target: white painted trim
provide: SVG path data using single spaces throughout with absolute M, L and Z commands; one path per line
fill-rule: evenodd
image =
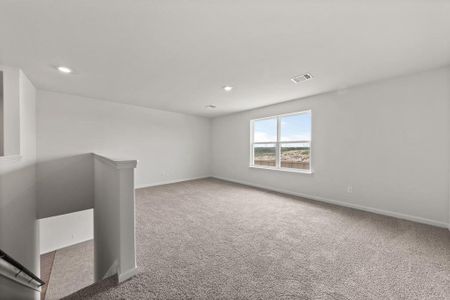
M 297 169 L 293 168 L 284 168 L 286 167 L 280 168 L 276 167 L 264 166 L 250 165 L 249 168 L 258 169 L 268 170 L 275 171 L 287 172 L 292 173 L 298 173 L 302 174 L 311 175 L 313 174 L 313 172 L 310 168 L 310 170 Z
M 129 160 L 117 159 L 113 159 L 94 153 L 91 154 L 97 159 L 118 169 L 132 168 L 136 168 L 137 164 L 137 160 Z
M 309 112 L 310 114 L 312 111 L 312 109 L 310 108 L 299 111 L 286 113 L 285 113 L 273 115 L 257 118 L 251 120 L 251 121 L 255 121 L 268 119 L 280 117 L 283 117 L 295 115 L 304 114 Z
M 347 207 L 359 210 L 373 213 L 406 220 L 444 228 L 450 228 L 450 224 L 425 218 L 404 214 L 370 207 L 354 204 L 332 199 L 300 193 L 284 190 L 274 188 L 266 186 L 255 184 L 249 182 L 231 179 L 213 175 L 212 177 L 217 179 L 240 184 L 267 190 L 286 194 L 300 197 L 323 202 L 340 206 Z
M 118 282 L 121 283 L 136 275 L 138 270 L 136 266 L 135 268 L 131 269 L 117 275 Z
M 144 184 L 140 184 L 135 186 L 135 189 L 140 189 L 150 187 L 163 185 L 177 183 L 182 182 L 195 180 L 209 178 L 213 176 L 209 175 L 203 175 L 205 176 L 194 177 L 178 179 L 165 181 L 155 182 L 157 183 Z

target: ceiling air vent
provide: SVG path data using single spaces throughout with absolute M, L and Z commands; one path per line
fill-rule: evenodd
M 309 73 L 307 73 L 302 75 L 296 76 L 290 79 L 291 81 L 295 83 L 299 83 L 313 78 L 313 76 Z

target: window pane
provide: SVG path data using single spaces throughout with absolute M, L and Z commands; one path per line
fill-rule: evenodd
M 282 117 L 281 118 L 281 136 L 280 141 L 311 141 L 311 112 L 305 112 L 300 114 Z
M 277 140 L 277 122 L 276 118 L 272 118 L 274 119 L 255 120 L 254 123 L 254 133 L 253 131 L 254 142 L 276 142 Z
M 254 145 L 254 165 L 269 166 L 276 166 L 276 144 L 258 144 Z
M 281 145 L 281 168 L 292 168 L 306 170 L 310 170 L 310 143 L 286 143 Z

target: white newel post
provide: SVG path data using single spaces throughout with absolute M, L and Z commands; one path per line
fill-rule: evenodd
M 131 277 L 136 273 L 135 234 L 135 204 L 134 181 L 134 170 L 137 164 L 137 160 L 117 160 L 94 154 L 95 182 L 94 227 L 94 250 L 95 280 L 97 281 L 117 274 L 118 281 L 121 282 Z

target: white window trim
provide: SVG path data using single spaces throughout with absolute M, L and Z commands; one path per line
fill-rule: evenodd
M 312 150 L 313 146 L 312 139 L 312 132 L 313 120 L 312 111 L 311 109 L 292 113 L 282 114 L 271 116 L 255 119 L 250 120 L 250 153 L 249 168 L 261 169 L 295 173 L 309 174 L 313 173 L 312 165 L 313 159 Z M 310 113 L 311 117 L 311 139 L 308 141 L 281 141 L 281 118 L 288 116 L 304 114 L 305 113 Z M 281 161 L 280 144 L 299 143 L 304 143 L 307 142 L 310 144 L 310 166 L 309 170 L 305 170 L 292 168 L 285 168 L 281 167 Z M 266 120 L 269 119 L 277 119 L 277 140 L 268 142 L 254 142 L 254 125 L 255 121 Z M 275 144 L 276 152 L 276 167 L 255 165 L 254 162 L 254 144 Z

